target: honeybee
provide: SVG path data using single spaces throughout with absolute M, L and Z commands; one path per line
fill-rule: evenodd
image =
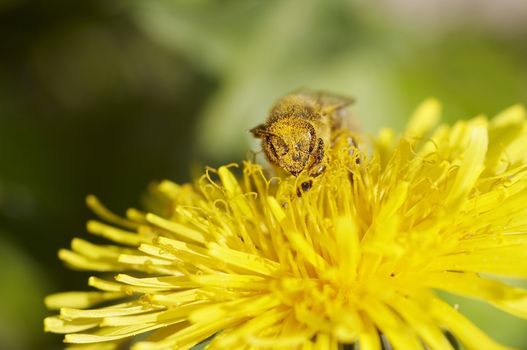
M 273 106 L 270 111 L 266 122 L 250 130 L 254 136 L 261 139 L 264 153 L 270 162 L 294 176 L 298 176 L 301 172 L 306 171 L 309 176 L 316 177 L 325 170 L 326 148 L 330 147 L 335 131 L 342 128 L 353 129 L 353 122 L 347 112 L 346 108 L 353 103 L 355 99 L 320 92 L 302 91 L 287 95 L 279 99 Z

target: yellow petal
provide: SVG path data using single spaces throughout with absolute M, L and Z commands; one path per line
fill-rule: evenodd
M 421 138 L 437 124 L 440 118 L 441 110 L 441 106 L 438 100 L 434 98 L 429 98 L 419 105 L 409 121 L 407 126 L 405 130 L 405 136 L 411 138 Z
M 491 339 L 457 311 L 447 304 L 439 299 L 435 298 L 430 305 L 430 313 L 453 334 L 468 350 L 477 350 L 481 349 L 490 350 L 512 350 L 511 348 L 498 344 Z
M 147 221 L 154 225 L 164 229 L 184 239 L 187 239 L 199 243 L 205 243 L 205 239 L 203 233 L 199 231 L 182 224 L 164 219 L 163 218 L 151 213 L 146 215 Z
M 140 243 L 148 241 L 145 238 L 134 232 L 127 231 L 110 226 L 94 220 L 90 220 L 87 224 L 87 230 L 91 233 L 104 237 L 117 243 L 132 246 L 138 246 Z
M 44 330 L 47 332 L 51 332 L 61 334 L 75 333 L 91 329 L 96 327 L 100 324 L 99 320 L 95 319 L 66 320 L 58 316 L 47 317 L 44 321 Z
M 89 208 L 100 217 L 111 223 L 128 229 L 135 230 L 139 225 L 132 221 L 127 220 L 113 213 L 109 210 L 98 200 L 96 196 L 92 195 L 88 195 L 86 198 L 86 203 Z
M 90 307 L 105 301 L 113 300 L 125 296 L 125 293 L 115 292 L 66 292 L 53 294 L 46 297 L 45 300 L 46 307 L 50 309 L 58 309 L 62 307 L 75 308 L 81 309 Z
M 474 187 L 477 180 L 484 168 L 486 154 L 488 145 L 487 122 L 482 119 L 475 119 L 466 125 L 459 138 L 468 144 L 464 148 L 463 156 L 459 161 L 457 172 L 454 182 L 450 189 L 448 196 L 445 200 L 445 205 L 447 208 L 455 203 L 461 198 L 469 193 Z
M 475 274 L 447 272 L 441 273 L 429 273 L 420 280 L 420 282 L 430 287 L 446 291 L 465 296 L 482 299 L 509 313 L 522 318 L 527 319 L 527 291 L 516 287 L 513 287 L 497 281 L 481 278 Z
M 362 305 L 373 322 L 383 333 L 385 335 L 392 346 L 397 349 L 414 350 L 422 350 L 422 346 L 418 340 L 417 336 L 410 327 L 391 310 L 388 306 L 372 297 L 367 297 Z

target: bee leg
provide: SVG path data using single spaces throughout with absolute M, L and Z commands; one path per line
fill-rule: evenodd
M 309 175 L 314 178 L 318 177 L 319 176 L 325 171 L 326 167 L 325 165 L 320 165 L 315 171 L 310 173 Z
M 355 159 L 354 161 L 356 165 L 360 165 L 362 163 L 359 154 L 357 154 L 358 150 L 358 146 L 354 139 L 351 137 L 349 137 L 348 141 L 353 148 L 350 151 L 350 155 L 355 157 Z M 354 182 L 354 178 L 355 176 L 353 171 L 351 170 L 350 169 L 349 175 L 349 179 L 352 185 Z
M 311 156 L 313 160 L 310 166 L 309 176 L 312 178 L 315 178 L 321 175 L 325 171 L 326 167 L 323 163 L 325 153 L 324 152 L 324 144 L 323 139 L 319 138 L 317 143 L 317 147 L 315 151 Z M 310 180 L 302 182 L 299 188 L 297 188 L 297 196 L 301 197 L 302 193 L 310 190 L 313 184 L 313 179 L 308 179 Z
M 301 197 L 303 192 L 307 192 L 312 186 L 313 182 L 310 178 L 310 180 L 302 182 L 302 183 L 299 188 L 296 189 L 296 193 L 298 197 Z
M 358 145 L 356 141 L 353 137 L 349 136 L 348 138 L 348 142 L 352 149 L 350 152 L 350 155 L 353 155 L 353 153 L 356 153 L 358 149 Z M 362 163 L 361 162 L 360 157 L 357 155 L 355 159 L 355 163 L 358 164 Z
M 351 184 L 352 186 L 354 182 L 354 176 L 353 172 L 350 171 L 348 175 L 349 180 Z
M 324 144 L 323 140 L 319 137 L 317 147 L 315 153 L 311 154 L 314 159 L 312 165 L 309 167 L 312 169 L 309 174 L 312 177 L 317 177 L 323 173 L 326 168 L 326 166 L 322 164 L 324 157 L 325 153 L 324 152 Z

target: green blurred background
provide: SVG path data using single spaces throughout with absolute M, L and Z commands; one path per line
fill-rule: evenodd
M 258 148 L 246 130 L 264 120 L 266 111 L 275 98 L 301 86 L 356 96 L 355 114 L 361 118 L 364 129 L 372 132 L 385 125 L 400 129 L 416 104 L 431 94 L 443 100 L 446 121 L 485 113 L 492 115 L 515 102 L 527 103 L 527 0 L 384 0 L 374 1 L 246 0 L 50 1 L 0 0 L 0 349 L 60 349 L 60 337 L 42 333 L 42 318 L 48 314 L 41 301 L 47 293 L 85 288 L 88 273 L 73 273 L 62 266 L 55 253 L 76 235 L 85 235 L 84 222 L 92 216 L 84 206 L 85 195 L 94 192 L 110 207 L 121 213 L 129 206 L 140 206 L 140 196 L 150 181 L 165 178 L 188 182 L 192 168 L 206 164 L 213 166 L 246 158 L 249 148 Z M 527 350 L 527 323 L 498 313 L 479 303 L 456 299 L 462 310 L 498 340 Z

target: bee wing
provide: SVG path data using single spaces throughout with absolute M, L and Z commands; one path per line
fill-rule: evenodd
M 355 130 L 359 129 L 358 121 L 356 120 L 346 108 L 352 105 L 356 100 L 352 97 L 344 96 L 323 91 L 312 90 L 304 88 L 295 91 L 295 93 L 316 101 L 322 109 L 322 112 L 330 116 L 332 121 L 332 129 L 344 129 Z
M 302 88 L 292 92 L 295 94 L 301 95 L 314 100 L 326 111 L 324 112 L 331 113 L 343 109 L 349 106 L 355 102 L 355 99 L 352 97 L 316 90 L 312 90 L 307 88 Z

